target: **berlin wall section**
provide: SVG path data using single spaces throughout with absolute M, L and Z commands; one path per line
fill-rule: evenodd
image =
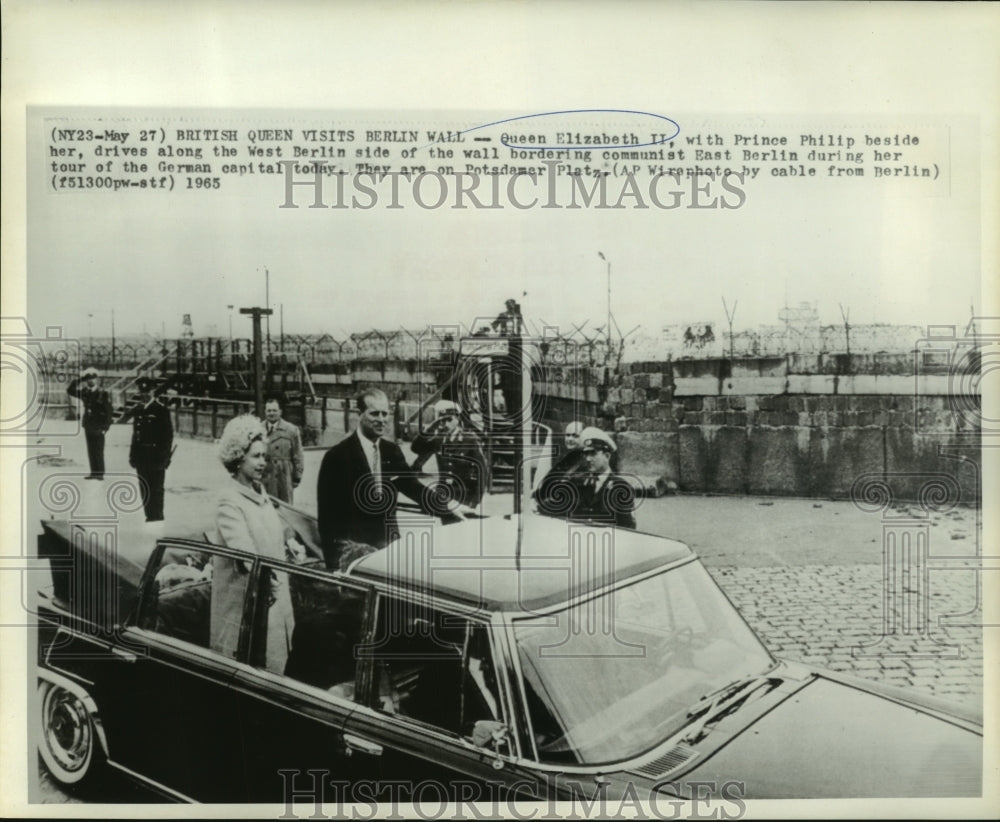
M 859 477 L 875 474 L 891 476 L 896 499 L 912 499 L 929 475 L 953 475 L 962 489 L 964 503 L 976 501 L 980 447 L 977 416 L 957 413 L 944 376 L 913 377 L 902 373 L 901 356 L 867 364 L 880 373 L 847 375 L 834 373 L 788 374 L 788 360 L 756 361 L 750 366 L 721 373 L 716 362 L 626 363 L 617 376 L 605 375 L 604 370 L 548 365 L 543 386 L 545 421 L 559 431 L 571 419 L 628 430 L 617 433 L 623 470 L 642 476 L 657 476 L 676 485 L 681 491 L 847 498 Z

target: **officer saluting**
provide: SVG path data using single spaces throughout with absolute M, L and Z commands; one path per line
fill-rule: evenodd
M 474 507 L 480 504 L 488 483 L 487 461 L 478 438 L 473 432 L 464 430 L 461 425 L 461 409 L 454 401 L 441 400 L 434 405 L 435 418 L 426 431 L 418 435 L 411 444 L 411 449 L 418 457 L 412 467 L 418 470 L 431 455 L 435 455 L 438 464 L 439 482 L 448 488 L 450 497 L 459 503 Z
M 144 404 L 133 413 L 133 433 L 128 463 L 136 470 L 140 483 L 147 522 L 163 520 L 165 470 L 170 462 L 172 451 L 173 430 L 169 412 L 157 395 L 151 395 L 152 381 L 143 379 L 138 382 Z
M 572 519 L 608 523 L 620 528 L 635 529 L 635 493 L 630 484 L 610 469 L 611 456 L 617 451 L 614 441 L 604 432 L 595 428 L 585 428 L 580 436 L 587 470 L 573 476 L 572 480 L 578 492 L 579 500 L 571 516 Z

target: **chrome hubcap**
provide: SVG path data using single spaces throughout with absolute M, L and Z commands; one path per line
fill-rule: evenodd
M 56 686 L 48 692 L 45 699 L 44 712 L 46 745 L 58 763 L 68 771 L 78 770 L 86 764 L 92 745 L 92 730 L 89 715 L 86 708 L 80 700 L 72 694 Z

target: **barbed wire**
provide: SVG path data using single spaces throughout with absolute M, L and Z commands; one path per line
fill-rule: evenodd
M 910 352 L 925 333 L 921 326 L 851 325 L 849 342 L 841 325 L 766 326 L 732 333 L 715 329 L 710 323 L 670 326 L 655 334 L 643 333 L 608 338 L 605 328 L 590 329 L 587 322 L 575 324 L 568 333 L 543 324 L 539 347 L 543 363 L 592 367 L 618 366 L 628 361 L 664 361 L 681 358 L 702 359 L 844 354 L 848 349 L 854 355 Z M 161 359 L 165 370 L 246 370 L 252 359 L 252 343 L 249 339 L 217 337 L 152 339 L 148 337 L 94 338 L 80 340 L 74 349 L 63 345 L 57 356 L 42 354 L 51 367 L 71 371 L 86 366 L 114 370 L 133 369 Z M 269 353 L 275 359 L 302 361 L 308 368 L 365 361 L 412 360 L 454 356 L 459 337 L 470 336 L 471 329 L 459 324 L 450 327 L 430 326 L 414 329 L 372 329 L 350 333 L 286 334 L 272 338 Z

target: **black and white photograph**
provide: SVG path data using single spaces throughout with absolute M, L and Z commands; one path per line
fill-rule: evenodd
M 5 816 L 183 816 L 194 802 L 210 815 L 297 818 L 750 818 L 768 816 L 996 818 L 998 808 L 996 462 L 1000 319 L 997 232 L 1000 13 L 979 4 L 691 3 L 135 4 L 105 2 L 4 3 L 3 380 L 2 783 Z

